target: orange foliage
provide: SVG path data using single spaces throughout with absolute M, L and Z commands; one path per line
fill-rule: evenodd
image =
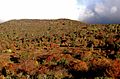
M 113 60 L 113 64 L 112 65 L 107 71 L 107 75 L 115 78 L 120 78 L 120 60 L 116 59 L 117 60 Z

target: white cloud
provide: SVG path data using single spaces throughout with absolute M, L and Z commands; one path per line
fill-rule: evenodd
M 116 13 L 117 11 L 117 7 L 115 6 L 114 5 L 111 9 L 111 13 Z
M 78 0 L 82 2 L 81 5 L 87 7 L 83 9 L 82 13 L 79 13 L 84 15 L 79 17 L 80 19 L 78 20 L 82 21 L 90 23 L 120 23 L 120 5 L 119 7 L 120 0 L 113 0 L 115 1 L 111 0 Z M 88 13 L 86 18 L 85 15 L 86 17 L 86 12 L 87 13 Z M 91 12 L 93 14 L 91 17 Z M 82 17 L 82 20 L 81 19 Z
M 94 16 L 94 11 L 93 13 L 90 9 L 86 9 L 85 11 L 81 9 L 79 15 L 79 20 L 82 21 L 86 18 L 88 18 Z
M 5 20 L 12 19 L 30 18 L 33 19 L 51 19 L 64 18 L 77 19 L 79 14 L 78 15 L 77 4 L 76 6 L 77 2 L 76 0 L 0 0 L 0 18 Z
M 100 14 L 106 11 L 106 8 L 103 3 L 97 3 L 95 6 L 95 11 Z

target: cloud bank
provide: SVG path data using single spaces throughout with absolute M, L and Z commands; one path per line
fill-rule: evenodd
M 11 19 L 25 19 L 23 18 L 28 19 L 53 19 L 64 18 L 68 18 L 72 19 L 77 20 L 79 12 L 78 14 L 77 10 L 78 12 L 77 7 L 77 1 L 75 0 L 0 0 L 0 19 L 8 20 Z
M 84 22 L 91 23 L 99 23 L 99 24 L 103 23 L 107 24 L 105 23 L 120 23 L 120 4 L 119 6 L 120 0 L 76 0 L 80 3 L 78 4 L 79 8 L 79 20 Z
M 120 0 L 0 0 L 0 19 L 4 20 L 17 19 L 54 19 L 65 18 L 70 19 L 77 20 L 89 23 L 120 23 L 120 5 L 119 7 Z

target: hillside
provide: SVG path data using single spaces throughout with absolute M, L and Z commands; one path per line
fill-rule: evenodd
M 0 24 L 0 72 L 1 78 L 24 79 L 66 79 L 95 78 L 103 78 L 101 77 L 110 78 L 116 78 L 114 79 L 120 78 L 120 24 L 87 24 L 77 21 L 66 19 L 50 20 L 26 19 L 22 19 L 20 20 L 13 20 L 6 22 Z

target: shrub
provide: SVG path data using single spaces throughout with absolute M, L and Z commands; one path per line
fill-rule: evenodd
M 88 68 L 87 63 L 80 60 L 74 59 L 76 60 L 71 61 L 70 64 L 70 68 L 75 71 L 88 71 Z
M 107 74 L 105 75 L 115 78 L 120 78 L 120 60 L 116 59 L 115 61 L 114 59 L 111 67 L 110 66 L 108 70 L 107 68 Z

